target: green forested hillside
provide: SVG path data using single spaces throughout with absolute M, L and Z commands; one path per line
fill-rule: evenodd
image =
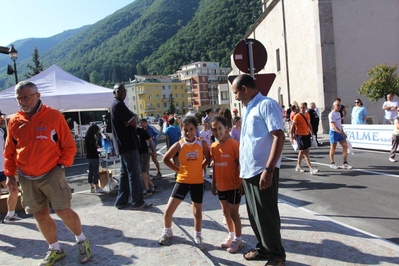
M 136 74 L 170 74 L 179 69 L 182 65 L 201 60 L 218 61 L 224 66 L 230 66 L 229 57 L 235 45 L 243 36 L 251 24 L 257 19 L 261 12 L 261 0 L 137 0 L 100 21 L 84 29 L 77 34 L 42 54 L 39 49 L 40 59 L 46 68 L 54 64 L 81 78 L 100 85 L 110 87 L 116 82 L 126 82 Z M 25 69 L 21 68 L 19 72 L 22 76 Z M 23 66 L 27 62 L 18 62 Z

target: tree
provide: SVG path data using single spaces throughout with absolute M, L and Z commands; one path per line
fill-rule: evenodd
M 386 98 L 386 94 L 393 94 L 399 96 L 399 76 L 395 73 L 397 69 L 397 65 L 391 66 L 386 65 L 388 64 L 379 64 L 371 69 L 367 72 L 370 79 L 362 84 L 358 90 L 359 94 L 364 95 L 370 99 L 370 101 L 375 102 L 381 98 Z
M 100 82 L 101 78 L 99 74 L 96 70 L 93 70 L 90 74 L 90 82 L 94 84 L 98 84 Z
M 173 115 L 176 111 L 176 108 L 174 103 L 173 94 L 170 94 L 169 104 L 168 113 Z
M 28 63 L 27 66 L 30 71 L 28 71 L 25 75 L 26 78 L 29 78 L 38 74 L 44 70 L 43 64 L 39 61 L 39 53 L 37 47 L 35 47 L 33 52 L 32 57 L 33 65 L 32 65 Z

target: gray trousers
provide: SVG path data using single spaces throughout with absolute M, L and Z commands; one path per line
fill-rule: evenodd
M 278 208 L 278 196 L 279 174 L 279 169 L 275 168 L 273 176 L 273 180 L 271 185 L 269 188 L 262 190 L 259 189 L 260 174 L 248 179 L 243 179 L 243 184 L 245 192 L 247 210 L 251 226 L 258 240 L 256 247 L 260 255 L 271 258 L 277 258 L 286 257 L 285 251 L 282 245 L 280 231 L 281 225 L 280 216 Z
M 395 155 L 399 145 L 399 136 L 392 134 L 392 147 L 390 153 L 390 158 L 394 159 L 395 157 Z

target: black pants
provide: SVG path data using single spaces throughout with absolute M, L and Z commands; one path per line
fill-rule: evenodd
M 245 192 L 247 210 L 251 226 L 257 238 L 258 242 L 256 248 L 261 255 L 271 258 L 278 258 L 286 256 L 285 251 L 282 245 L 280 231 L 281 225 L 280 216 L 278 208 L 278 196 L 279 174 L 279 169 L 275 168 L 273 175 L 273 180 L 271 185 L 269 188 L 262 190 L 259 189 L 260 174 L 248 179 L 243 179 L 243 184 Z

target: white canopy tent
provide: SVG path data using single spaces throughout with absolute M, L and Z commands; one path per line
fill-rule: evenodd
M 40 73 L 32 77 L 28 80 L 36 84 L 41 95 L 40 97 L 43 103 L 62 112 L 78 112 L 79 118 L 79 124 L 81 128 L 81 124 L 80 111 L 106 110 L 110 107 L 114 99 L 112 90 L 87 82 L 76 77 L 55 65 L 53 65 Z M 18 110 L 18 105 L 15 99 L 15 85 L 5 90 L 0 91 L 0 109 L 2 113 L 9 115 L 16 113 Z M 81 138 L 79 138 L 80 144 L 80 151 L 83 155 L 82 143 Z
M 82 80 L 63 70 L 55 65 L 53 65 L 40 73 L 32 77 L 28 80 L 36 84 L 41 95 L 42 102 L 47 105 L 53 108 L 61 111 L 65 111 L 71 109 L 77 109 L 81 110 L 92 109 L 98 109 L 108 108 L 111 106 L 113 99 L 113 93 L 111 89 L 105 88 Z M 15 97 L 15 86 L 12 87 L 0 92 L 0 111 L 8 115 L 18 112 L 18 106 Z

